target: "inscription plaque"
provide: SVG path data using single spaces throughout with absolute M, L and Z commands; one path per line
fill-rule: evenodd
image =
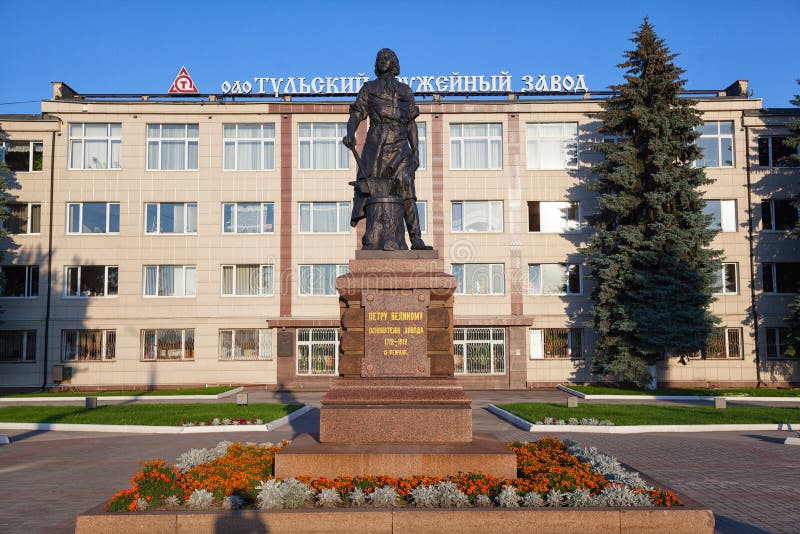
M 412 291 L 375 290 L 364 292 L 363 301 L 365 315 L 364 331 L 365 341 L 364 346 L 365 352 L 360 376 L 367 377 L 430 377 L 430 363 L 427 353 L 427 312 L 430 296 L 428 291 L 416 289 Z

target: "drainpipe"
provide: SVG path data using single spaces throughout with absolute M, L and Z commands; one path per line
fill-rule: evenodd
M 746 143 L 745 149 L 746 159 L 746 174 L 748 205 L 748 213 L 749 225 L 748 229 L 749 249 L 750 273 L 750 282 L 751 304 L 754 334 L 755 352 L 755 367 L 757 382 L 757 387 L 762 385 L 760 365 L 761 363 L 760 353 L 758 317 L 756 305 L 755 286 L 754 232 L 754 220 L 751 177 L 750 136 L 750 130 L 748 126 L 744 126 Z
M 51 134 L 51 154 L 50 175 L 49 208 L 48 240 L 47 263 L 47 287 L 46 308 L 44 332 L 44 355 L 43 364 L 42 389 L 47 388 L 48 378 L 48 362 L 51 308 L 52 265 L 53 236 L 54 194 L 54 168 L 55 156 L 54 158 L 56 133 L 54 130 Z

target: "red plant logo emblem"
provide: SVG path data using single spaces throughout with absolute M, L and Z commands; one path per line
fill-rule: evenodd
M 199 92 L 188 72 L 185 66 L 182 66 L 171 86 L 168 92 L 170 94 L 196 94 Z

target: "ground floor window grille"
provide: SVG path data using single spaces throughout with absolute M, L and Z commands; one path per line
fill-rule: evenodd
M 0 362 L 18 362 L 35 361 L 36 347 L 36 331 L 0 331 Z
M 548 329 L 534 329 L 530 330 L 530 359 L 552 359 L 581 358 L 583 355 L 582 338 L 582 329 L 578 328 L 552 328 Z
M 219 356 L 221 360 L 272 360 L 272 350 L 271 337 L 267 329 L 237 329 L 235 330 L 220 330 L 219 338 L 220 348 Z
M 456 374 L 504 374 L 506 369 L 505 354 L 505 328 L 454 328 L 454 365 Z
M 707 340 L 705 349 L 702 353 L 703 358 L 708 359 L 740 359 L 742 356 L 742 345 L 741 340 L 743 331 L 739 328 L 720 328 L 714 330 Z
M 789 343 L 789 329 L 785 327 L 773 328 L 766 328 L 766 333 L 767 355 L 768 359 L 778 359 L 798 357 L 798 347 L 791 347 Z
M 157 330 L 142 330 L 142 359 L 148 361 L 163 360 L 167 361 L 172 360 L 194 360 L 194 329 L 159 329 Z
M 116 330 L 63 330 L 63 361 L 106 361 L 115 359 Z
M 297 375 L 338 375 L 338 347 L 339 343 L 338 330 L 334 328 L 299 328 L 297 332 Z

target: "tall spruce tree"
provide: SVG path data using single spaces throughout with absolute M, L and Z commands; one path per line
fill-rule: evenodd
M 787 356 L 796 357 L 800 352 L 800 291 L 798 291 L 789 306 L 789 313 L 785 320 L 788 329 L 788 333 L 785 352 Z M 787 156 L 780 164 L 784 166 L 791 166 L 796 167 L 800 166 L 800 118 L 795 118 L 786 123 L 792 135 L 784 140 L 785 145 L 795 150 L 794 154 Z M 791 238 L 800 239 L 800 219 L 793 229 Z M 789 102 L 795 106 L 800 107 L 800 94 Z M 800 195 L 796 195 L 794 199 L 795 206 L 800 212 Z M 800 79 L 796 81 L 800 85 Z
M 695 143 L 697 135 L 695 128 L 703 122 L 694 102 L 680 97 L 685 81 L 679 78 L 684 71 L 673 64 L 674 57 L 656 33 L 646 17 L 632 39 L 636 49 L 625 53 L 626 61 L 618 66 L 626 70 L 625 83 L 612 87 L 617 94 L 603 103 L 601 133 L 613 137 L 615 142 L 600 144 L 597 148 L 606 158 L 592 169 L 600 177 L 587 185 L 598 193 L 599 212 L 588 219 L 597 231 L 584 251 L 593 280 L 594 325 L 598 338 L 593 371 L 618 382 L 646 385 L 653 380 L 648 367 L 659 358 L 672 354 L 689 354 L 703 349 L 716 320 L 708 311 L 715 275 L 720 270 L 719 253 L 708 248 L 716 232 L 709 228 L 710 218 L 702 212 L 705 205 L 700 188 L 710 183 L 703 170 L 693 165 L 702 153 Z

